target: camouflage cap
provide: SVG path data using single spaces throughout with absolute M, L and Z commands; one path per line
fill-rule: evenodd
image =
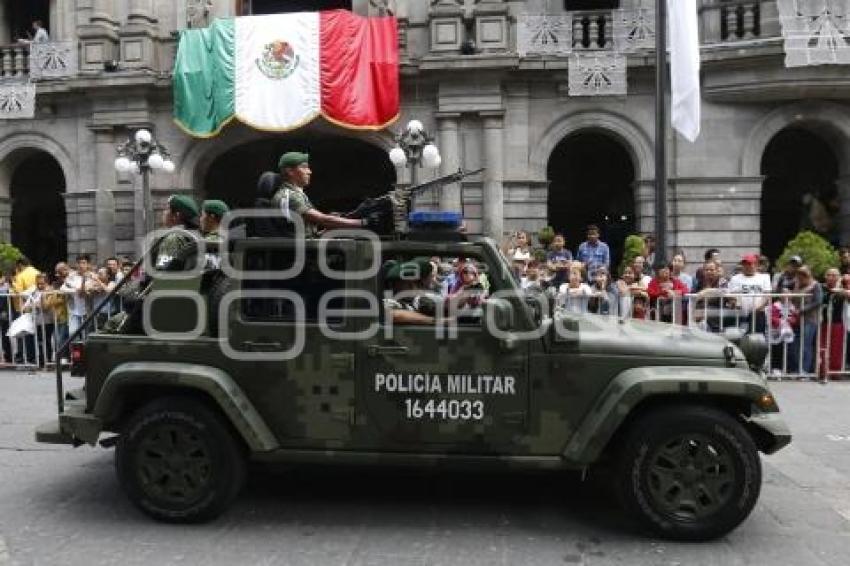
M 214 215 L 220 218 L 224 216 L 230 210 L 227 204 L 220 200 L 205 200 L 202 204 L 201 208 L 203 212 Z
M 309 162 L 309 156 L 307 153 L 297 152 L 286 152 L 279 158 L 278 167 L 280 169 L 287 167 L 296 167 L 302 164 Z
M 389 267 L 386 273 L 386 280 L 400 279 L 405 280 L 420 280 L 430 275 L 433 270 L 433 266 L 428 257 L 416 257 L 409 261 L 395 263 Z
M 168 199 L 168 205 L 172 211 L 182 213 L 187 219 L 194 219 L 198 217 L 199 213 L 197 203 L 190 196 L 176 194 L 170 196 Z

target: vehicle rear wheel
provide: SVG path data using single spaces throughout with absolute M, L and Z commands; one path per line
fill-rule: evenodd
M 741 424 L 729 415 L 713 408 L 700 406 L 683 406 L 663 409 L 645 416 L 632 423 L 624 439 L 618 461 L 617 475 L 622 503 L 629 512 L 658 535 L 669 539 L 698 541 L 716 538 L 734 529 L 749 515 L 759 496 L 761 484 L 761 465 L 757 449 L 752 439 Z
M 169 397 L 156 400 L 144 406 L 133 415 L 122 431 L 116 449 L 116 468 L 119 481 L 131 501 L 144 512 L 156 519 L 169 522 L 192 523 L 210 520 L 221 514 L 237 496 L 244 483 L 246 471 L 245 457 L 242 448 L 221 417 L 201 401 L 182 397 Z

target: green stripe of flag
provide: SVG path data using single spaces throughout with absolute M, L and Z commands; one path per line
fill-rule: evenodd
M 208 28 L 184 30 L 181 34 L 173 76 L 174 121 L 192 135 L 201 137 L 215 135 L 235 114 L 234 100 L 235 66 L 234 62 L 235 46 L 235 28 L 233 19 L 217 19 Z

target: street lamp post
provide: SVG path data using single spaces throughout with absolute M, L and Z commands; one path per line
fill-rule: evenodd
M 409 164 L 410 170 L 411 187 L 418 184 L 418 167 L 424 167 L 432 169 L 438 168 L 442 161 L 441 156 L 432 136 L 426 131 L 421 121 L 417 120 L 411 120 L 402 132 L 396 136 L 396 145 L 389 153 L 390 161 L 397 167 L 402 167 Z
M 149 177 L 152 171 L 162 171 L 166 173 L 172 173 L 175 169 L 175 164 L 171 159 L 166 148 L 155 140 L 149 130 L 143 128 L 137 130 L 126 142 L 118 146 L 114 166 L 116 171 L 123 174 L 131 172 L 142 176 L 143 222 L 145 234 L 151 233 L 154 229 L 154 219 L 151 198 Z

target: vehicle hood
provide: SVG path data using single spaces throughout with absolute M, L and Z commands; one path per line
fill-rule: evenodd
M 630 356 L 660 359 L 673 358 L 677 364 L 686 359 L 725 365 L 726 361 L 723 349 L 732 345 L 736 361 L 745 359 L 739 349 L 723 336 L 703 331 L 693 327 L 672 324 L 595 315 L 566 315 L 562 325 L 555 321 L 556 331 L 560 331 L 560 327 L 565 328 L 567 334 L 573 333 L 571 341 L 576 344 L 581 354 L 597 354 L 609 356 Z

